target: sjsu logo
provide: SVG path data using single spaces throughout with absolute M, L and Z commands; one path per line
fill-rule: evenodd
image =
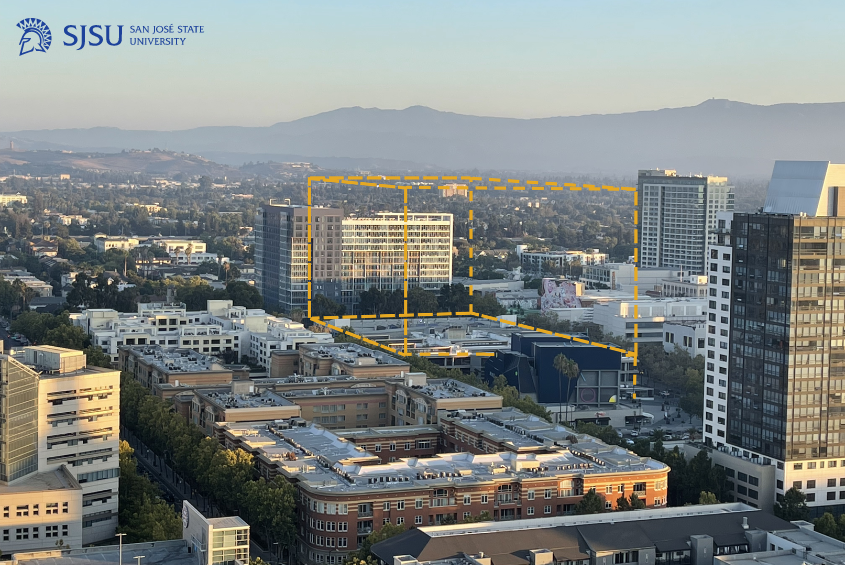
M 52 37 L 51 32 L 46 23 L 39 19 L 35 18 L 27 18 L 17 23 L 17 27 L 24 31 L 19 42 L 20 48 L 19 56 L 34 52 L 46 52 L 49 48 L 52 42 Z

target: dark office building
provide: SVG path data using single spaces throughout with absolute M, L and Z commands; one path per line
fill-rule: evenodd
M 730 235 L 734 243 L 732 293 L 731 361 L 729 371 L 728 443 L 781 461 L 845 457 L 845 415 L 842 397 L 845 390 L 845 242 L 845 217 L 812 217 L 807 215 L 753 214 L 735 214 Z
M 313 282 L 312 295 L 321 294 L 339 302 L 342 270 L 342 210 L 333 208 L 311 207 L 312 221 L 312 248 L 313 266 L 308 263 L 308 207 L 299 205 L 280 205 L 272 203 L 262 205 L 257 215 L 255 228 L 256 242 L 255 254 L 256 284 L 264 299 L 264 307 L 269 311 L 277 310 L 288 314 L 295 309 L 307 310 L 309 280 Z M 313 274 L 309 274 L 309 268 L 313 268 Z
M 485 365 L 485 378 L 490 382 L 501 373 L 507 378 L 509 385 L 516 387 L 520 393 L 535 396 L 538 402 L 551 404 L 566 403 L 594 406 L 608 405 L 619 394 L 620 374 L 622 367 L 622 357 L 621 353 L 538 332 L 517 332 L 512 335 L 511 351 L 498 351 Z M 580 371 L 579 377 L 571 381 L 554 369 L 554 359 L 560 353 L 578 363 Z

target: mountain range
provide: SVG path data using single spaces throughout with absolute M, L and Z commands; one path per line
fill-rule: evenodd
M 0 144 L 14 141 L 16 148 L 111 152 L 157 148 L 192 153 L 233 167 L 255 160 L 304 160 L 323 166 L 345 165 L 350 168 L 482 170 L 523 171 L 537 173 L 604 174 L 631 176 L 641 168 L 671 168 L 686 173 L 768 177 L 777 158 L 845 162 L 845 147 L 841 132 L 845 130 L 845 103 L 781 104 L 764 106 L 713 98 L 695 106 L 616 114 L 522 119 L 473 116 L 439 111 L 418 105 L 401 110 L 353 107 L 343 108 L 288 122 L 262 127 L 213 126 L 171 131 L 130 130 L 108 127 L 81 129 L 32 130 L 0 133 Z

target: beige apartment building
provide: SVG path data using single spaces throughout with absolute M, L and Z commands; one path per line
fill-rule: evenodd
M 26 347 L 20 360 L 7 355 L 0 355 L 0 419 L 8 423 L 0 429 L 0 444 L 9 448 L 0 451 L 0 505 L 3 509 L 2 552 L 54 546 L 61 538 L 66 545 L 90 544 L 112 538 L 117 526 L 119 459 L 119 371 L 87 366 L 83 352 L 49 346 Z

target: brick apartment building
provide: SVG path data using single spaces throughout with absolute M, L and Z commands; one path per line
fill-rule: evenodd
M 412 527 L 450 523 L 487 513 L 492 520 L 514 520 L 571 514 L 584 493 L 592 489 L 604 496 L 608 510 L 615 507 L 617 498 L 635 493 L 650 507 L 665 506 L 668 468 L 661 463 L 603 443 L 594 438 L 552 424 L 529 440 L 542 447 L 534 452 L 508 450 L 492 453 L 442 453 L 428 457 L 422 455 L 431 449 L 430 431 L 421 428 L 402 437 L 404 430 L 389 427 L 371 429 L 363 433 L 354 430 L 335 433 L 301 420 L 214 425 L 215 435 L 229 449 L 241 448 L 253 455 L 259 474 L 269 479 L 281 474 L 295 484 L 299 493 L 298 560 L 310 564 L 341 564 L 350 550 L 355 551 L 369 534 L 388 523 Z M 493 412 L 487 422 L 494 426 L 506 418 L 510 426 L 520 420 L 524 429 L 540 420 L 515 410 Z M 501 426 L 502 443 L 516 443 L 521 431 Z M 386 452 L 395 460 L 384 462 Z M 446 436 L 441 434 L 440 451 Z M 493 428 L 483 432 L 492 437 Z M 474 413 L 473 418 L 480 420 L 485 418 Z

